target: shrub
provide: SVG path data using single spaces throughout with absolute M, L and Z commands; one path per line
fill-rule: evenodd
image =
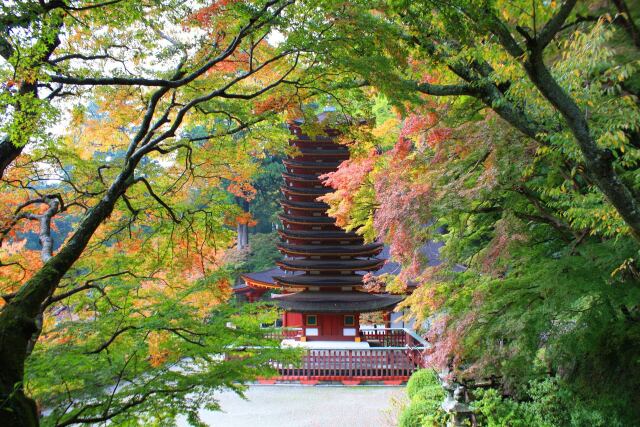
M 628 424 L 621 422 L 612 411 L 606 411 L 606 402 L 583 402 L 569 388 L 556 378 L 549 378 L 531 382 L 527 390 L 525 401 L 519 401 L 501 396 L 496 389 L 480 390 L 475 392 L 474 406 L 479 425 L 489 427 L 580 427 L 584 426 L 597 427 L 621 427 Z
M 443 425 L 445 421 L 446 415 L 441 407 L 442 402 L 446 395 L 440 384 L 435 372 L 428 369 L 423 369 L 415 372 L 408 381 L 407 390 L 410 402 L 400 415 L 399 424 L 400 427 L 417 427 L 436 426 Z
M 432 399 L 437 400 L 439 405 L 446 394 L 442 388 L 436 373 L 432 370 L 428 369 L 422 369 L 415 372 L 410 378 L 407 384 L 407 392 L 410 399 L 414 400 L 418 395 L 426 399 Z

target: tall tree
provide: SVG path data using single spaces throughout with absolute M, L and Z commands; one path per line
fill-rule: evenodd
M 544 146 L 562 151 L 572 168 L 576 169 L 605 196 L 636 239 L 640 239 L 640 212 L 630 151 L 638 149 L 639 119 L 637 72 L 639 51 L 636 18 L 626 2 L 588 4 L 575 1 L 546 3 L 465 1 L 447 2 L 432 1 L 418 2 L 394 1 L 335 7 L 332 2 L 327 2 L 326 19 L 334 20 L 333 34 L 328 39 L 337 40 L 335 51 L 326 45 L 326 55 L 399 101 L 423 94 L 438 97 L 471 98 L 493 111 L 520 132 Z M 587 56 L 586 37 L 603 47 L 596 56 Z M 424 65 L 416 70 L 407 60 Z M 578 56 L 567 56 L 569 50 Z
M 638 179 L 638 53 L 633 28 L 637 26 L 633 3 L 479 2 L 405 2 L 397 1 L 356 6 L 325 4 L 323 20 L 335 22 L 330 39 L 338 41 L 324 52 L 339 66 L 373 86 L 362 94 L 378 94 L 378 98 L 361 104 L 361 114 L 372 118 L 371 124 L 351 131 L 345 141 L 351 146 L 352 158 L 326 180 L 338 191 L 325 198 L 338 222 L 370 239 L 382 239 L 391 246 L 391 255 L 404 265 L 401 276 L 370 278 L 370 285 L 400 292 L 409 285 L 419 285 L 403 305 L 423 322 L 433 347 L 424 355 L 426 362 L 472 387 L 496 387 L 498 398 L 478 401 L 478 422 L 532 425 L 626 425 L 638 418 L 637 344 L 640 298 L 637 237 L 633 218 Z M 433 239 L 441 242 L 440 257 L 433 257 Z M 508 34 L 522 51 L 509 52 Z M 567 108 L 573 102 L 582 116 L 578 119 Z M 588 136 L 577 128 L 577 120 L 588 127 Z M 422 420 L 437 420 L 437 414 L 424 413 Z M 620 396 L 619 389 L 635 391 Z M 632 13 L 616 14 L 619 7 Z
M 225 327 L 231 313 L 208 314 L 215 304 L 224 302 L 227 287 L 217 254 L 232 240 L 224 227 L 226 216 L 234 213 L 221 194 L 225 182 L 249 182 L 251 153 L 238 143 L 240 139 L 257 150 L 265 135 L 282 135 L 277 109 L 261 108 L 269 93 L 282 89 L 282 97 L 296 96 L 301 81 L 298 72 L 301 63 L 314 64 L 313 53 L 300 44 L 270 45 L 266 40 L 274 29 L 288 26 L 284 11 L 293 1 L 268 0 L 252 2 L 218 1 L 208 4 L 173 2 L 18 2 L 11 6 L 3 5 L 4 104 L 5 116 L 2 158 L 2 280 L 4 304 L 0 312 L 0 417 L 7 426 L 37 425 L 39 416 L 34 401 L 25 394 L 26 386 L 49 397 L 46 403 L 54 405 L 54 424 L 92 423 L 125 417 L 134 409 L 142 417 L 163 417 L 184 409 L 194 414 L 208 387 L 232 386 L 232 380 L 254 377 L 268 362 L 269 352 L 255 353 L 242 346 L 258 324 L 236 316 L 237 332 Z M 65 373 L 70 374 L 76 364 L 78 378 L 54 393 L 45 389 L 50 373 L 45 361 L 54 353 L 66 358 Z M 31 229 L 39 235 L 41 254 L 39 261 L 20 242 Z M 58 223 L 72 228 L 63 241 L 55 240 Z M 91 377 L 89 366 L 113 367 L 110 373 Z M 211 359 L 213 353 L 238 353 L 224 364 Z M 61 118 L 69 124 L 51 134 L 45 129 Z M 140 363 L 164 367 L 155 374 L 145 374 Z M 31 354 L 34 375 L 25 374 L 25 364 Z M 189 368 L 178 363 L 186 353 L 193 361 Z M 155 348 L 149 358 L 136 343 Z M 171 351 L 178 341 L 189 351 Z M 26 144 L 32 146 L 19 158 Z M 185 398 L 195 392 L 198 399 Z M 198 381 L 188 374 L 200 374 Z

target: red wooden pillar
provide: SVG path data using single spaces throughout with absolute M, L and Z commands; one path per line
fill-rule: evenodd
M 383 312 L 383 321 L 385 328 L 390 328 L 390 312 L 386 311 L 387 312 Z

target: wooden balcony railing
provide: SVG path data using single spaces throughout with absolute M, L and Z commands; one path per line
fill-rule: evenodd
M 391 381 L 405 381 L 418 367 L 408 355 L 408 349 L 384 347 L 382 348 L 360 349 L 308 349 L 302 357 L 301 364 L 293 365 L 273 364 L 279 373 L 277 380 L 288 381 Z
M 396 328 L 366 328 L 360 330 L 361 336 L 363 340 L 369 342 L 370 345 L 374 347 L 403 347 L 407 344 L 408 338 L 406 331 L 404 329 Z
M 262 380 L 267 382 L 284 381 L 299 381 L 303 383 L 315 383 L 319 381 L 341 381 L 347 384 L 355 384 L 364 381 L 379 381 L 395 383 L 406 381 L 413 372 L 422 366 L 422 353 L 429 345 L 426 341 L 412 331 L 402 328 L 378 328 L 374 329 L 361 329 L 361 336 L 369 342 L 370 348 L 347 349 L 331 347 L 332 343 L 326 342 L 327 347 L 323 347 L 321 342 L 314 342 L 314 347 L 305 349 L 299 364 L 284 364 L 274 361 L 272 366 L 278 370 L 278 377 Z M 283 329 L 279 336 L 292 338 L 303 332 L 298 328 Z

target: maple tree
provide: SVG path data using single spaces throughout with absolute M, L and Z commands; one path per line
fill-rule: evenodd
M 232 274 L 223 257 L 235 237 L 229 223 L 252 223 L 234 199 L 251 199 L 260 156 L 283 153 L 286 131 L 281 124 L 292 106 L 281 99 L 303 100 L 314 93 L 304 79 L 323 79 L 313 69 L 302 72 L 315 58 L 299 39 L 276 45 L 267 41 L 271 34 L 289 26 L 289 18 L 282 12 L 294 3 L 286 0 L 193 2 L 155 1 L 148 3 L 115 0 L 101 3 L 80 1 L 22 2 L 2 6 L 2 120 L 0 215 L 0 285 L 4 302 L 0 312 L 0 415 L 5 425 L 37 425 L 43 412 L 45 425 L 109 422 L 117 423 L 135 417 L 159 422 L 185 412 L 197 424 L 197 409 L 204 404 L 216 408 L 211 392 L 223 386 L 242 391 L 239 383 L 270 371 L 269 359 L 275 357 L 276 343 L 265 339 L 260 324 L 273 322 L 273 311 L 228 306 Z
M 327 55 L 363 89 L 354 113 L 371 119 L 368 125 L 347 131 L 352 158 L 326 180 L 338 192 L 324 197 L 340 224 L 371 239 L 383 239 L 404 268 L 399 276 L 368 277 L 371 288 L 400 292 L 417 285 L 402 307 L 418 319 L 433 346 L 425 355 L 425 362 L 472 387 L 495 387 L 496 394 L 478 392 L 478 422 L 501 425 L 625 425 L 637 417 L 637 366 L 632 361 L 637 354 L 638 314 L 637 184 L 639 59 L 637 2 L 586 2 L 380 1 L 336 6 L 324 1 L 324 20 L 333 22 L 334 49 Z M 427 249 L 434 240 L 442 246 L 437 260 Z M 441 415 L 424 413 L 425 426 Z

